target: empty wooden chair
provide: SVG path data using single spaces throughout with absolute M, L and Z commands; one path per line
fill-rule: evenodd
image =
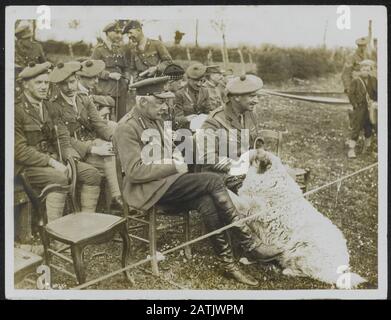
M 72 171 L 72 183 L 68 186 L 63 186 L 52 184 L 43 189 L 40 195 L 35 192 L 29 183 L 25 175 L 20 174 L 26 191 L 38 216 L 38 225 L 41 238 L 44 249 L 44 256 L 45 264 L 57 270 L 74 277 L 74 275 L 62 268 L 51 263 L 51 257 L 54 255 L 63 260 L 73 264 L 77 280 L 80 284 L 86 282 L 86 272 L 84 264 L 83 252 L 86 246 L 104 243 L 113 240 L 117 232 L 121 236 L 123 245 L 122 252 L 122 267 L 126 266 L 130 258 L 130 240 L 127 231 L 127 218 L 108 214 L 80 212 L 79 207 L 75 199 L 75 189 L 77 180 L 75 163 L 73 159 L 68 159 Z M 69 192 L 72 200 L 74 212 L 50 222 L 48 222 L 46 212 L 43 207 L 43 203 L 46 197 L 49 193 L 56 191 Z M 51 248 L 51 241 L 57 241 L 65 245 L 65 248 L 57 251 Z M 60 252 L 70 248 L 72 259 Z M 128 270 L 125 274 L 128 280 L 133 281 Z

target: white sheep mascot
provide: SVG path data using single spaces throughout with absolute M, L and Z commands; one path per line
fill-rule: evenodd
M 242 218 L 255 214 L 260 214 L 246 223 L 256 237 L 260 244 L 260 248 L 266 253 L 283 252 L 277 260 L 283 269 L 283 274 L 289 276 L 307 276 L 336 286 L 341 289 L 350 289 L 367 280 L 349 271 L 349 256 L 345 238 L 342 233 L 328 218 L 324 216 L 305 199 L 299 187 L 289 174 L 279 158 L 271 153 L 262 150 L 270 159 L 271 165 L 265 172 L 259 173 L 259 163 L 254 155 L 247 165 L 248 171 L 242 186 L 237 194 L 229 192 Z

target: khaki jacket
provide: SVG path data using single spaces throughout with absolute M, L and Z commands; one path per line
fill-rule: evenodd
M 155 142 L 152 141 L 142 141 L 141 137 L 145 129 L 151 129 L 162 130 L 162 122 L 151 121 L 147 118 L 136 107 L 122 118 L 114 132 L 113 141 L 114 146 L 121 163 L 125 176 L 123 182 L 123 195 L 126 202 L 132 207 L 139 209 L 146 210 L 153 206 L 164 194 L 167 190 L 182 174 L 178 173 L 174 164 L 143 163 L 141 153 L 144 147 Z M 163 152 L 163 148 L 160 144 L 160 151 Z

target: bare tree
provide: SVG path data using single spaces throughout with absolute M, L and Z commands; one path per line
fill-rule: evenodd
M 211 20 L 211 24 L 214 29 L 221 34 L 223 43 L 222 50 L 223 54 L 223 58 L 224 68 L 227 69 L 229 61 L 227 48 L 226 43 L 226 38 L 225 34 L 226 26 L 223 20 L 218 20 L 220 21 L 215 20 Z

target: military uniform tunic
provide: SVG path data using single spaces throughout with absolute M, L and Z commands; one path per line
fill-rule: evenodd
M 67 184 L 67 177 L 62 173 L 49 166 L 49 161 L 51 158 L 60 161 L 57 138 L 57 134 L 61 146 L 62 156 L 63 160 L 65 160 L 66 155 L 72 152 L 71 149 L 70 138 L 64 125 L 59 121 L 55 121 L 51 113 L 51 107 L 47 101 L 42 102 L 41 109 L 33 106 L 25 94 L 21 94 L 15 106 L 15 176 L 24 170 L 33 186 L 43 188 L 48 184 L 52 183 Z M 57 125 L 57 133 L 54 126 Z
M 367 54 L 360 51 L 356 50 L 354 54 L 350 57 L 348 59 L 343 68 L 341 77 L 342 79 L 343 84 L 346 91 L 350 89 L 350 85 L 354 77 L 354 72 L 355 72 L 359 71 L 360 67 L 359 63 L 364 60 L 369 58 Z
M 198 149 L 200 156 L 206 163 L 206 159 L 214 159 L 212 162 L 216 164 L 219 162 L 220 146 L 219 141 L 226 141 L 226 154 L 224 155 L 220 154 L 220 156 L 224 156 L 229 157 L 230 154 L 233 160 L 237 160 L 241 155 L 243 153 L 253 148 L 254 141 L 258 136 L 259 125 L 254 123 L 250 114 L 250 112 L 246 112 L 242 115 L 236 113 L 229 101 L 225 106 L 222 106 L 212 111 L 201 127 L 203 129 L 209 129 L 210 131 L 205 131 L 206 135 L 210 135 L 216 140 L 214 147 L 202 150 Z M 213 164 L 207 164 L 202 168 L 205 170 L 213 170 Z M 234 130 L 231 135 L 228 134 L 230 130 Z M 247 131 L 243 131 L 243 129 L 249 129 Z M 199 148 L 199 144 L 197 141 L 197 145 Z
M 153 140 L 144 142 L 140 139 L 145 129 L 154 129 L 162 132 L 164 124 L 160 121 L 153 121 L 149 119 L 139 111 L 136 106 L 119 122 L 114 134 L 113 142 L 118 154 L 125 176 L 123 180 L 123 193 L 125 201 L 131 206 L 140 209 L 146 210 L 156 204 L 169 188 L 182 174 L 178 173 L 174 164 L 144 163 L 141 156 L 143 148 L 150 143 L 154 143 Z M 163 146 L 161 143 L 160 147 L 163 155 Z
M 198 92 L 196 92 L 187 85 L 175 93 L 174 108 L 174 114 L 175 118 L 176 126 L 180 128 L 189 128 L 189 122 L 186 118 L 186 116 L 194 114 L 207 114 L 211 111 L 211 107 L 209 97 L 208 89 L 202 86 Z
M 52 101 L 53 108 L 55 108 L 58 115 L 66 126 L 71 137 L 71 142 L 73 147 L 80 155 L 81 159 L 85 159 L 91 148 L 95 139 L 99 138 L 103 140 L 110 141 L 113 133 L 113 128 L 109 127 L 106 121 L 101 118 L 97 110 L 90 97 L 84 93 L 78 93 L 75 97 L 75 104 L 71 105 L 65 100 L 61 93 L 53 98 Z
M 136 77 L 140 73 L 146 70 L 151 67 L 156 66 L 162 63 L 171 64 L 172 60 L 171 56 L 166 48 L 160 40 L 147 39 L 147 41 L 144 50 L 140 50 L 136 45 L 131 51 L 130 56 L 130 68 L 133 76 Z
M 113 121 L 117 121 L 128 112 L 128 86 L 127 82 L 130 78 L 129 67 L 129 62 L 126 55 L 126 51 L 123 45 L 119 45 L 114 43 L 110 45 L 108 43 L 104 42 L 98 44 L 95 48 L 92 54 L 91 59 L 104 61 L 106 66 L 105 70 L 101 73 L 97 87 L 97 94 L 110 96 L 118 99 L 118 110 L 116 110 L 117 116 Z M 119 73 L 124 77 L 118 81 L 109 78 L 109 74 L 114 72 Z
M 42 63 L 47 60 L 44 53 L 42 46 L 37 42 L 27 39 L 17 39 L 15 46 L 15 64 L 22 68 L 26 67 L 30 62 L 38 63 Z

